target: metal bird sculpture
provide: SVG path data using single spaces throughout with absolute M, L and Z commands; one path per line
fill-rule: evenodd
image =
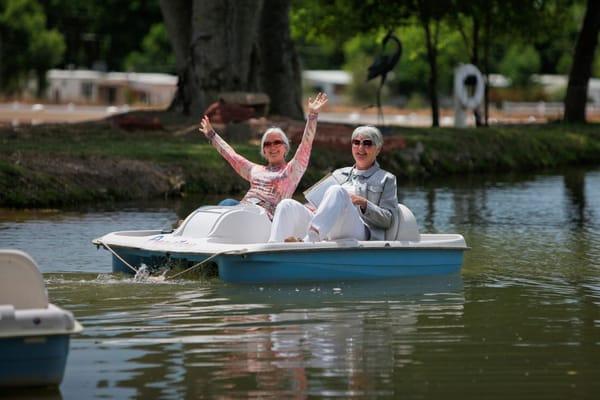
M 383 126 L 383 114 L 381 106 L 381 91 L 386 79 L 388 73 L 393 69 L 400 59 L 402 52 L 402 45 L 399 39 L 390 31 L 384 38 L 382 42 L 381 52 L 375 59 L 373 63 L 368 68 L 367 82 L 378 76 L 381 76 L 380 84 L 377 91 L 377 99 L 378 115 L 381 123 Z M 396 50 L 391 55 L 385 53 L 386 49 L 386 45 L 391 41 L 396 45 Z

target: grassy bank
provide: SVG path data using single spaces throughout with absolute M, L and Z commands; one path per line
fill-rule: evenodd
M 89 123 L 0 129 L 0 207 L 60 207 L 92 202 L 148 198 L 186 193 L 237 194 L 247 189 L 247 183 L 237 176 L 214 149 L 201 136 L 189 122 L 164 123 L 162 129 L 147 131 L 125 131 L 106 121 Z M 394 148 L 384 150 L 380 156 L 382 166 L 396 174 L 400 181 L 456 174 L 542 170 L 568 165 L 595 164 L 600 163 L 600 125 L 540 125 L 502 126 L 478 129 L 424 128 L 394 128 L 386 131 Z M 299 187 L 308 187 L 327 171 L 352 163 L 349 144 L 341 142 L 349 136 L 344 133 L 340 140 L 333 142 L 320 141 L 315 144 L 310 166 Z M 234 143 L 236 150 L 253 161 L 261 162 L 257 141 Z M 332 132 L 338 129 L 346 133 L 352 127 L 321 124 L 322 131 Z

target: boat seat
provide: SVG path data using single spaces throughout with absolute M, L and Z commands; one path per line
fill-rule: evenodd
M 18 250 L 0 250 L 0 305 L 9 305 L 13 306 L 15 310 L 24 309 L 39 309 L 48 307 L 48 298 L 42 276 L 36 263 L 30 256 L 23 252 Z
M 201 207 L 188 217 L 174 235 L 196 238 L 207 238 L 210 242 L 239 244 L 258 243 L 262 243 L 267 242 L 270 234 L 271 222 L 263 208 L 252 205 L 238 205 L 234 206 L 209 206 Z
M 404 205 L 399 203 L 395 214 L 393 212 L 392 226 L 385 231 L 385 240 L 408 241 L 420 241 L 420 236 L 416 219 L 414 215 L 409 208 Z

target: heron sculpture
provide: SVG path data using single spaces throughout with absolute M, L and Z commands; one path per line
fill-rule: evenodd
M 380 84 L 377 91 L 377 102 L 379 122 L 383 126 L 383 114 L 381 106 L 381 91 L 385 82 L 388 73 L 393 69 L 400 59 L 402 52 L 402 45 L 399 39 L 390 31 L 387 34 L 382 41 L 381 53 L 376 57 L 374 61 L 368 68 L 367 82 L 378 76 L 381 76 Z M 386 54 L 386 46 L 391 40 L 396 46 L 396 50 L 390 54 Z

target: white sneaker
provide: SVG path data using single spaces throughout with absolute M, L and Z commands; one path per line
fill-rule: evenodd
M 319 235 L 317 231 L 310 229 L 309 230 L 307 234 L 303 239 L 302 241 L 305 242 L 315 243 L 320 241 Z

